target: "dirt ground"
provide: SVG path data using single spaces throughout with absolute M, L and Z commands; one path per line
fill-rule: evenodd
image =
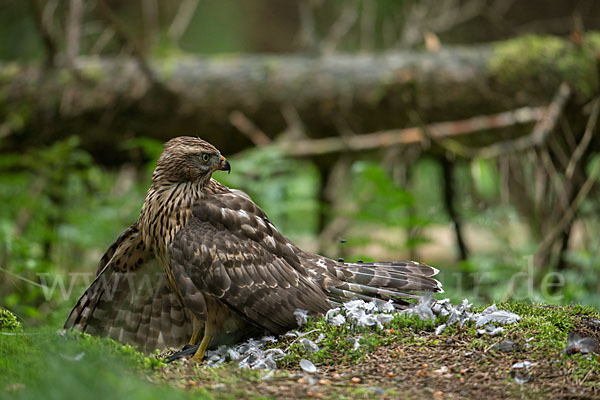
M 403 343 L 377 347 L 358 363 L 347 362 L 344 357 L 334 358 L 318 366 L 318 372 L 310 375 L 298 369 L 279 370 L 272 372 L 242 370 L 232 365 L 215 368 L 207 368 L 200 365 L 193 368 L 182 364 L 171 364 L 163 371 L 161 378 L 191 391 L 199 390 L 216 398 L 280 398 L 287 399 L 310 398 L 337 399 L 394 399 L 398 398 L 417 399 L 515 399 L 528 398 L 551 399 L 600 399 L 600 371 L 598 356 L 581 354 L 571 355 L 557 352 L 534 358 L 536 364 L 527 370 L 510 367 L 529 358 L 527 337 L 518 337 L 519 331 L 515 331 L 500 338 L 489 338 L 489 344 L 474 349 L 473 337 L 463 332 L 438 340 L 431 340 L 433 333 L 421 332 L 415 341 L 423 344 Z M 600 322 L 594 319 L 578 318 L 575 322 L 577 333 L 600 340 Z M 585 361 L 596 364 L 584 374 L 577 374 L 578 363 L 573 357 L 585 357 Z

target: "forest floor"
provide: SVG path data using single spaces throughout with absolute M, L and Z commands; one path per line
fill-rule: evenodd
M 600 315 L 593 309 L 580 306 L 546 306 L 504 302 L 497 307 L 519 314 L 521 321 L 506 327 L 499 336 L 479 335 L 473 322 L 468 322 L 462 327 L 453 324 L 437 336 L 434 329 L 444 320 L 422 321 L 416 316 L 397 318 L 383 328 L 367 327 L 361 329 L 327 325 L 323 319 L 311 321 L 303 327 L 304 337 L 319 342 L 319 350 L 311 353 L 292 338 L 283 338 L 270 346 L 288 349 L 275 371 L 243 369 L 231 362 L 212 367 L 181 361 L 165 364 L 155 356 L 146 357 L 129 347 L 111 341 L 76 335 L 57 335 L 55 331 L 41 331 L 0 337 L 0 398 L 32 398 L 43 394 L 43 398 L 69 398 L 75 396 L 90 398 L 120 397 L 169 399 L 176 398 L 263 399 L 268 398 L 381 399 L 526 398 L 600 398 L 600 369 L 597 351 L 585 354 L 576 349 L 566 352 L 568 334 L 573 332 L 600 342 Z M 299 367 L 300 359 L 309 359 L 318 370 L 310 374 Z M 352 337 L 360 337 L 360 347 L 354 347 Z

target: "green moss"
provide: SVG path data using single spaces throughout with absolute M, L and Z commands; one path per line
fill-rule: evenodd
M 22 328 L 20 323 L 17 319 L 16 316 L 9 311 L 3 308 L 0 308 L 0 331 L 9 332 L 21 332 Z
M 74 331 L 68 331 L 66 336 L 76 339 L 79 345 L 83 350 L 101 352 L 99 353 L 109 354 L 140 370 L 156 370 L 165 366 L 164 361 L 158 357 L 158 353 L 150 356 L 143 354 L 134 347 L 130 345 L 124 345 L 108 338 L 101 338 Z
M 142 354 L 130 346 L 123 346 L 111 340 L 95 338 L 88 335 L 69 333 L 65 336 L 58 334 L 55 329 L 47 328 L 0 338 L 0 398 L 22 399 L 37 398 L 51 399 L 76 398 L 104 399 L 108 397 L 144 399 L 181 399 L 186 397 L 184 392 L 162 385 L 150 384 L 148 376 L 164 364 Z
M 570 84 L 579 92 L 586 96 L 591 96 L 598 91 L 598 80 L 596 68 L 596 55 L 600 48 L 600 33 L 587 33 L 583 45 L 578 46 L 567 40 L 556 37 L 530 35 L 501 42 L 495 45 L 493 54 L 490 60 L 490 68 L 493 77 L 501 84 L 527 89 L 527 87 L 547 87 L 549 91 L 555 90 L 562 81 Z

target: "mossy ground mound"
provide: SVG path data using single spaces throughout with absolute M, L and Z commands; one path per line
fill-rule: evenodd
M 500 336 L 478 335 L 472 323 L 449 327 L 440 335 L 435 334 L 435 327 L 441 320 L 424 322 L 415 317 L 398 317 L 382 330 L 374 327 L 355 329 L 327 325 L 322 319 L 311 321 L 302 329 L 312 341 L 323 333 L 319 351 L 310 353 L 298 342 L 292 344 L 292 337 L 273 345 L 288 349 L 288 355 L 280 364 L 281 369 L 273 372 L 241 369 L 231 363 L 213 367 L 178 362 L 166 365 L 151 357 L 144 356 L 127 346 L 121 346 L 114 342 L 78 335 L 60 336 L 54 330 L 28 335 L 8 336 L 9 340 L 0 341 L 0 397 L 29 398 L 42 393 L 37 388 L 44 387 L 44 398 L 59 398 L 74 395 L 100 399 L 105 395 L 147 398 L 249 398 L 329 398 L 333 399 L 378 398 L 551 398 L 592 397 L 600 395 L 600 371 L 597 354 L 564 354 L 568 332 L 575 332 L 600 340 L 600 315 L 594 309 L 578 306 L 540 306 L 506 302 L 498 307 L 519 314 L 522 318 L 519 323 L 507 326 Z M 319 371 L 308 376 L 298 367 L 301 358 L 311 359 Z M 516 362 L 531 361 L 532 367 L 525 371 L 511 368 Z M 495 345 L 512 342 L 510 349 L 500 349 Z M 356 351 L 350 338 L 358 338 L 360 345 Z
M 600 373 L 597 354 L 564 354 L 569 331 L 600 340 L 600 324 L 598 313 L 592 309 L 579 306 L 539 306 L 514 303 L 499 304 L 499 308 L 515 312 L 523 318 L 519 323 L 505 326 L 505 332 L 499 336 L 478 335 L 473 324 L 449 327 L 440 335 L 435 335 L 434 329 L 442 321 L 424 322 L 415 317 L 398 317 L 385 329 L 370 328 L 355 330 L 327 325 L 323 320 L 312 321 L 304 328 L 305 332 L 316 330 L 305 337 L 315 340 L 319 334 L 325 334 L 318 352 L 308 353 L 298 341 L 290 346 L 291 354 L 283 360 L 282 369 L 269 375 L 265 372 L 241 370 L 232 365 L 209 368 L 172 364 L 160 371 L 157 379 L 194 392 L 213 395 L 218 398 L 366 398 L 490 398 L 552 398 L 596 396 L 600 394 Z M 312 375 L 304 374 L 297 365 L 302 357 L 312 361 L 320 371 Z M 510 367 L 521 361 L 529 361 L 534 365 L 526 371 Z M 361 344 L 356 351 L 350 337 L 358 337 Z M 283 348 L 288 347 L 293 338 L 277 345 Z M 501 350 L 503 343 L 512 343 L 509 349 Z

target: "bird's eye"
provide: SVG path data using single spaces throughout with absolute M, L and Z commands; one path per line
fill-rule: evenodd
M 209 155 L 205 153 L 205 154 L 202 155 L 202 158 L 204 162 L 207 162 L 209 159 Z

